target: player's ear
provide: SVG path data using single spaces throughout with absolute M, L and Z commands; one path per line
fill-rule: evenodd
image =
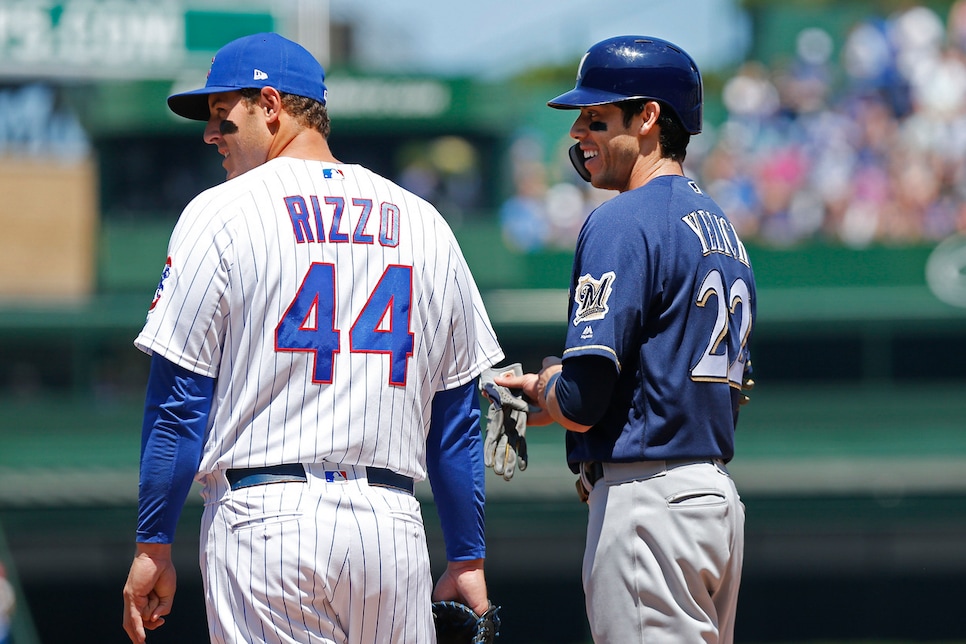
M 277 89 L 269 86 L 261 88 L 260 97 L 260 107 L 264 112 L 267 118 L 271 121 L 277 120 L 282 104 L 281 96 Z
M 656 124 L 661 112 L 661 105 L 656 101 L 649 101 L 644 104 L 641 114 L 642 119 L 643 119 L 639 133 L 642 135 L 647 134 Z

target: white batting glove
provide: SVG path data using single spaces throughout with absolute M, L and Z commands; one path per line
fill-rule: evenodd
M 516 363 L 508 366 L 488 369 L 480 375 L 480 389 L 489 401 L 490 405 L 487 415 L 486 435 L 484 439 L 484 464 L 507 481 L 511 480 L 516 470 L 524 471 L 527 466 L 527 453 L 525 436 L 529 406 L 520 390 L 513 390 L 495 383 L 494 378 L 501 375 L 523 375 L 522 364 Z

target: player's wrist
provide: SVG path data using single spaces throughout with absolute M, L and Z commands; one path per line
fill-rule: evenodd
M 543 402 L 546 403 L 550 395 L 552 395 L 556 384 L 560 377 L 562 372 L 561 370 L 557 370 L 547 379 L 545 387 L 543 393 Z
M 459 560 L 451 560 L 447 562 L 447 567 L 450 572 L 463 572 L 473 570 L 482 570 L 484 567 L 485 558 L 473 558 L 475 559 Z
M 136 542 L 136 557 L 141 556 L 145 556 L 155 560 L 162 559 L 171 559 L 172 545 L 169 543 L 158 543 Z
M 554 365 L 543 370 L 540 374 L 538 380 L 538 405 L 546 410 L 548 401 L 553 392 L 554 387 L 562 372 L 562 365 Z

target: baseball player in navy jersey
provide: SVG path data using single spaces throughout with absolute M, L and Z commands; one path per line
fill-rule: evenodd
M 145 631 L 160 627 L 171 610 L 176 581 L 170 553 L 176 524 L 193 479 L 200 481 L 204 503 L 200 559 L 212 643 L 435 642 L 431 600 L 460 600 L 481 614 L 489 607 L 483 568 L 483 464 L 476 378 L 503 357 L 477 289 L 451 230 L 433 206 L 365 168 L 337 161 L 326 142 L 329 132 L 323 68 L 304 48 L 275 34 L 256 34 L 228 43 L 214 57 L 205 87 L 168 97 L 168 106 L 179 116 L 207 122 L 203 138 L 221 153 L 228 180 L 200 194 L 186 206 L 172 234 L 162 278 L 136 346 L 152 356 L 143 427 L 136 554 L 124 589 L 124 628 L 133 642 L 145 642 Z M 414 482 L 429 477 L 445 538 L 448 566 L 434 587 L 419 503 L 413 494 Z
M 595 43 L 582 58 L 575 88 L 548 102 L 552 108 L 579 110 L 569 134 L 578 141 L 570 154 L 579 172 L 596 187 L 620 192 L 589 215 L 578 237 L 572 274 L 567 337 L 562 358 L 546 358 L 541 372 L 495 379 L 499 385 L 521 388 L 540 407 L 528 415 L 531 426 L 556 422 L 566 429 L 566 456 L 590 511 L 582 577 L 593 641 L 600 643 L 732 643 L 743 552 L 744 509 L 726 467 L 734 452 L 734 434 L 749 357 L 748 345 L 756 309 L 755 283 L 748 255 L 724 212 L 682 169 L 688 142 L 702 127 L 702 80 L 693 59 L 677 46 L 654 37 L 624 36 Z

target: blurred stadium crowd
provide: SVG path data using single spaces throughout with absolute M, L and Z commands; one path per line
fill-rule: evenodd
M 889 15 L 865 19 L 851 27 L 841 43 L 821 28 L 807 28 L 798 33 L 794 58 L 767 64 L 749 60 L 724 82 L 721 98 L 726 114 L 720 125 L 706 124 L 705 133 L 692 139 L 686 168 L 729 214 L 744 239 L 779 246 L 817 239 L 859 248 L 874 244 L 901 244 L 942 239 L 956 232 L 966 232 L 966 0 L 957 0 L 945 17 L 925 6 L 913 6 Z M 547 178 L 574 176 L 535 164 L 523 138 L 512 156 L 517 193 L 501 207 L 501 220 L 507 242 L 522 251 L 571 246 L 585 214 L 606 195 L 564 179 L 556 183 Z

